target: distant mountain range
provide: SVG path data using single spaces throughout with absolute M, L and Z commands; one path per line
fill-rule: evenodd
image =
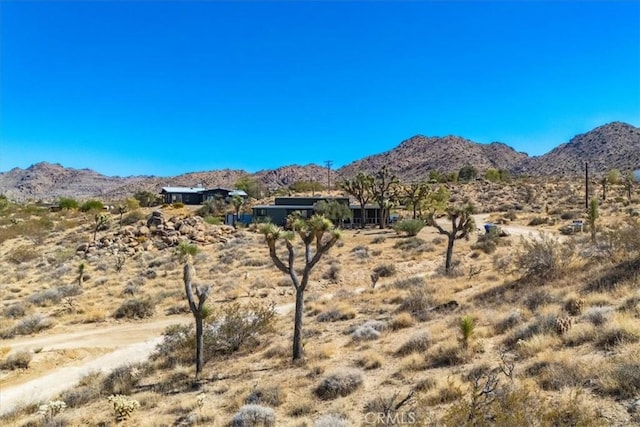
M 489 168 L 504 169 L 515 175 L 544 176 L 570 176 L 581 175 L 584 171 L 584 163 L 588 161 L 593 174 L 601 174 L 613 168 L 623 171 L 640 169 L 640 128 L 621 122 L 613 122 L 576 136 L 566 143 L 541 156 L 531 157 L 502 143 L 481 144 L 456 136 L 435 137 L 415 136 L 402 142 L 392 150 L 360 159 L 332 172 L 333 181 L 351 177 L 361 171 L 373 173 L 385 165 L 404 181 L 426 180 L 430 171 L 454 172 L 467 165 L 473 166 L 482 172 Z M 108 177 L 87 169 L 66 168 L 58 164 L 42 162 L 25 169 L 16 168 L 0 174 L 0 193 L 14 200 L 54 200 L 61 196 L 83 199 L 90 198 L 115 199 L 129 196 L 140 190 L 158 192 L 162 186 L 193 186 L 200 184 L 206 187 L 232 187 L 241 177 L 250 176 L 270 188 L 285 187 L 296 181 L 312 180 L 323 183 L 327 181 L 327 168 L 312 164 L 304 166 L 292 165 L 250 174 L 241 170 L 220 170 L 190 173 L 172 177 L 139 176 L 133 177 Z

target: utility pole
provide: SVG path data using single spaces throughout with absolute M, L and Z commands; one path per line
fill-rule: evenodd
M 327 186 L 327 190 L 330 191 L 331 189 L 331 167 L 333 163 L 333 161 L 331 160 L 327 160 L 326 159 L 325 164 L 327 168 L 327 181 L 328 185 Z

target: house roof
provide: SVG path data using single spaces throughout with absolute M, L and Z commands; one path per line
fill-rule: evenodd
M 161 192 L 172 193 L 192 193 L 196 194 L 201 192 L 205 190 L 201 187 L 162 187 L 162 188 Z
M 310 210 L 314 209 L 314 205 L 254 205 L 253 208 L 256 209 L 287 209 L 306 210 Z M 364 209 L 379 209 L 379 206 L 376 204 L 367 204 Z M 352 209 L 359 209 L 362 207 L 358 204 L 353 204 L 349 206 Z
M 229 192 L 229 196 L 240 196 L 244 197 L 249 195 L 245 192 L 246 191 L 241 190 L 234 190 Z

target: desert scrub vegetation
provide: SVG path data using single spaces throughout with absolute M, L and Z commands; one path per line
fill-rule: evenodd
M 337 398 L 346 396 L 352 393 L 362 385 L 364 380 L 362 372 L 360 370 L 352 369 L 343 369 L 327 376 L 318 384 L 314 390 L 315 395 L 322 400 L 332 400 Z
M 10 354 L 0 365 L 0 368 L 6 370 L 27 369 L 32 360 L 32 354 L 28 351 L 21 351 Z
M 416 236 L 426 225 L 423 220 L 417 219 L 408 219 L 406 220 L 402 220 L 395 224 L 393 228 L 396 232 L 400 234 L 404 234 L 410 237 Z
M 268 407 L 255 404 L 249 404 L 241 407 L 239 411 L 234 415 L 230 425 L 233 427 L 275 427 L 276 423 L 276 415 L 274 410 Z
M 41 314 L 33 314 L 18 321 L 10 328 L 0 331 L 0 337 L 6 339 L 15 337 L 17 335 L 31 335 L 50 328 L 55 324 L 47 317 Z
M 561 242 L 551 236 L 543 233 L 539 238 L 521 238 L 520 247 L 514 260 L 517 270 L 523 279 L 530 282 L 539 283 L 559 278 L 568 272 L 568 268 L 573 259 L 575 248 L 571 242 Z
M 151 299 L 129 299 L 123 302 L 114 312 L 114 318 L 119 319 L 123 318 L 132 319 L 144 319 L 153 316 L 155 309 L 154 304 Z

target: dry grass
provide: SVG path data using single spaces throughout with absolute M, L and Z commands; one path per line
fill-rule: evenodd
M 513 262 L 494 265 L 494 259 L 506 259 L 522 249 L 519 236 L 501 238 L 494 248 L 483 240 L 476 252 L 486 250 L 492 255 L 473 255 L 478 236 L 456 242 L 454 260 L 461 263 L 462 276 L 451 278 L 438 275 L 446 244 L 432 227 L 425 227 L 416 238 L 400 238 L 373 229 L 344 231 L 344 245 L 334 247 L 313 274 L 306 293 L 303 328 L 304 362 L 291 363 L 291 350 L 293 289 L 289 281 L 271 266 L 261 235 L 244 230 L 211 244 L 200 245 L 202 254 L 195 262 L 197 284 L 212 284 L 211 309 L 228 306 L 231 299 L 243 304 L 253 301 L 272 302 L 285 310 L 277 317 L 274 331 L 259 337 L 252 346 L 232 354 L 215 354 L 205 366 L 201 389 L 193 389 L 192 348 L 185 348 L 184 359 L 157 361 L 135 381 L 121 371 L 107 382 L 107 375 L 90 377 L 61 396 L 68 406 L 64 415 L 71 425 L 107 425 L 116 422 L 104 395 L 107 385 L 141 402 L 129 423 L 133 425 L 229 425 L 237 414 L 250 412 L 245 404 L 273 410 L 276 425 L 306 425 L 341 420 L 348 425 L 363 425 L 363 406 L 377 396 L 390 396 L 397 390 L 416 390 L 412 400 L 427 425 L 443 425 L 450 408 L 468 409 L 470 390 L 469 373 L 486 365 L 498 370 L 501 349 L 516 357 L 512 392 L 501 395 L 516 417 L 526 413 L 544 426 L 561 419 L 580 421 L 579 413 L 589 414 L 597 425 L 596 407 L 615 425 L 632 425 L 635 420 L 625 405 L 639 394 L 637 376 L 640 350 L 638 278 L 633 273 L 635 254 L 626 259 L 619 250 L 613 262 L 595 256 L 588 240 L 575 239 L 576 249 L 570 263 L 558 262 L 553 277 L 525 282 Z M 106 249 L 92 249 L 85 255 L 74 250 L 91 237 L 85 218 L 41 213 L 47 220 L 29 224 L 29 236 L 5 231 L 0 257 L 3 273 L 0 330 L 7 331 L 34 314 L 55 322 L 55 328 L 32 331 L 34 337 L 17 337 L 2 344 L 12 348 L 17 339 L 29 339 L 83 327 L 118 327 L 179 318 L 164 314 L 170 311 L 191 320 L 183 294 L 181 263 L 172 248 L 159 249 L 142 238 L 117 271 L 118 258 Z M 565 222 L 560 215 L 576 210 L 568 183 L 549 184 L 537 193 L 535 204 L 524 201 L 529 183 L 514 182 L 480 190 L 473 185 L 455 190 L 455 197 L 469 196 L 489 207 L 505 208 L 487 220 L 504 220 L 507 226 L 525 226 L 533 218 L 547 218 L 535 228 L 552 232 Z M 53 354 L 46 351 L 33 356 L 28 368 L 14 371 L 9 384 L 18 384 L 32 374 L 53 370 Z M 149 300 L 156 310 L 146 319 L 115 319 L 116 310 L 129 299 Z M 66 297 L 54 297 L 55 292 L 77 283 L 78 264 L 85 262 L 87 278 L 74 298 L 75 310 L 66 310 Z M 2 425 L 38 425 L 37 408 L 30 407 L 0 419 Z M 459 342 L 458 320 L 469 313 L 477 324 L 467 349 Z M 602 208 L 603 226 L 623 219 L 625 208 L 613 201 Z M 18 265 L 10 261 L 7 253 L 22 247 L 37 248 L 37 256 Z M 559 316 L 571 316 L 572 328 L 558 336 L 553 323 Z M 494 412 L 495 425 L 517 425 L 518 419 Z M 430 312 L 436 305 L 456 300 L 458 309 Z M 377 267 L 384 275 L 372 290 L 370 275 Z M 127 285 L 136 284 L 135 295 L 122 295 Z M 196 404 L 196 395 L 206 393 L 206 403 L 201 407 Z M 166 209 L 165 215 L 174 215 L 187 210 Z M 119 230 L 112 226 L 112 230 L 99 233 L 99 239 Z M 5 361 L 11 350 L 2 350 Z

